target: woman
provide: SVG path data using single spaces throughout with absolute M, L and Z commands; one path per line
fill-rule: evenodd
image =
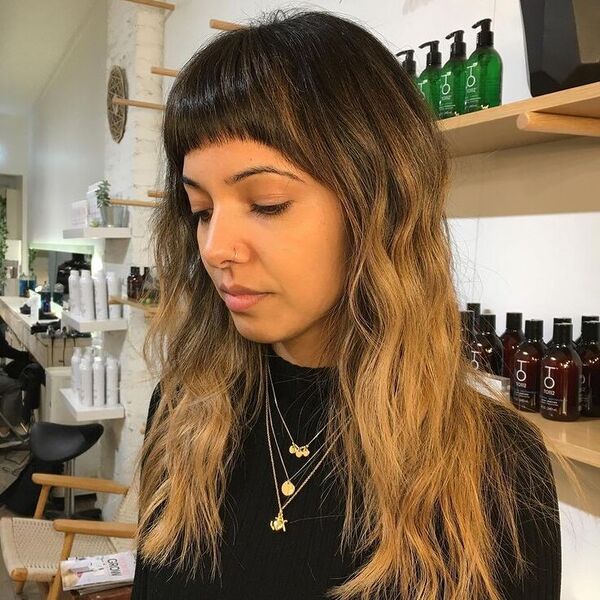
M 221 35 L 193 56 L 177 77 L 166 106 L 163 135 L 167 161 L 165 200 L 157 211 L 153 227 L 162 301 L 149 338 L 148 358 L 160 364 L 160 384 L 152 398 L 142 460 L 139 557 L 133 598 L 272 599 L 362 598 L 558 600 L 561 556 L 557 503 L 548 456 L 537 433 L 503 402 L 480 394 L 472 385 L 481 380 L 461 356 L 460 324 L 444 212 L 448 167 L 444 144 L 421 96 L 387 49 L 360 26 L 328 14 L 307 12 Z

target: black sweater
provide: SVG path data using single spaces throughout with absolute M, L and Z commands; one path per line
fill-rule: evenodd
M 211 583 L 206 565 L 201 567 L 197 576 L 190 580 L 182 572 L 149 564 L 138 558 L 132 600 L 176 599 L 181 600 L 324 600 L 326 590 L 347 578 L 356 564 L 351 556 L 339 554 L 339 537 L 343 521 L 343 502 L 329 478 L 323 481 L 328 463 L 327 459 L 284 511 L 287 531 L 273 531 L 268 523 L 278 515 L 277 502 L 266 436 L 265 407 L 246 438 L 231 477 L 222 513 L 224 521 L 224 542 L 222 546 L 222 576 Z M 522 581 L 515 581 L 510 563 L 500 571 L 499 579 L 505 600 L 558 600 L 560 596 L 560 531 L 556 520 L 543 519 L 537 511 L 523 509 L 518 516 L 526 558 L 533 565 L 530 574 Z M 299 367 L 284 360 L 270 350 L 269 363 L 279 406 L 295 441 L 303 445 L 316 434 L 324 423 L 327 398 L 327 370 Z M 559 511 L 551 468 L 544 448 L 520 450 L 532 454 L 546 474 L 547 485 L 532 491 L 541 495 L 546 504 Z M 278 440 L 290 477 L 304 460 L 289 453 L 290 441 L 271 399 L 271 412 Z M 277 450 L 273 447 L 279 485 L 284 480 Z M 151 402 L 149 413 L 150 420 L 161 398 L 156 391 Z M 312 451 L 317 450 L 324 436 L 322 432 L 310 446 Z M 316 461 L 300 476 L 300 481 L 311 471 Z

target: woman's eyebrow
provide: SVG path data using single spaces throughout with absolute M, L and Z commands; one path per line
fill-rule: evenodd
M 239 182 L 251 176 L 263 173 L 269 173 L 282 176 L 304 183 L 302 179 L 293 173 L 270 166 L 255 166 L 235 174 L 225 179 L 225 183 L 231 185 Z M 197 182 L 183 174 L 182 179 L 183 183 L 193 188 L 206 193 L 206 190 Z

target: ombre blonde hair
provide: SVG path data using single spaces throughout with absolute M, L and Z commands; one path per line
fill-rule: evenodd
M 161 400 L 143 446 L 139 551 L 146 560 L 194 571 L 201 556 L 210 561 L 213 577 L 219 569 L 222 523 L 219 511 L 244 432 L 254 423 L 265 397 L 266 360 L 263 345 L 241 337 L 201 262 L 189 203 L 181 181 L 185 154 L 207 144 L 242 138 L 264 143 L 335 192 L 343 212 L 350 251 L 341 299 L 327 314 L 326 353 L 335 359 L 336 374 L 327 432 L 330 441 L 338 429 L 343 433 L 332 448 L 333 472 L 347 501 L 341 546 L 367 558 L 346 582 L 328 591 L 339 600 L 401 597 L 419 600 L 501 599 L 497 576 L 503 565 L 496 528 L 501 527 L 511 549 L 511 571 L 522 575 L 526 569 L 515 516 L 521 499 L 512 474 L 525 467 L 532 478 L 549 476 L 533 463 L 530 468 L 514 447 L 535 446 L 545 456 L 538 432 L 491 390 L 488 398 L 474 388 L 486 382 L 463 358 L 459 311 L 452 279 L 452 262 L 445 216 L 448 158 L 442 135 L 417 89 L 393 56 L 373 35 L 351 22 L 326 13 L 307 12 L 289 16 L 279 13 L 255 26 L 219 35 L 190 59 L 177 76 L 166 105 L 163 134 L 166 159 L 165 196 L 153 218 L 153 240 L 160 283 L 160 305 L 147 339 L 146 354 L 149 364 L 159 364 Z

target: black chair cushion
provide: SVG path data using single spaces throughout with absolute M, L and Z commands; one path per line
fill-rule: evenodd
M 32 426 L 30 432 L 30 446 L 32 454 L 37 458 L 49 462 L 66 462 L 83 454 L 95 444 L 101 436 L 104 430 L 103 424 L 95 423 L 80 425 L 66 425 L 47 422 L 39 422 Z

